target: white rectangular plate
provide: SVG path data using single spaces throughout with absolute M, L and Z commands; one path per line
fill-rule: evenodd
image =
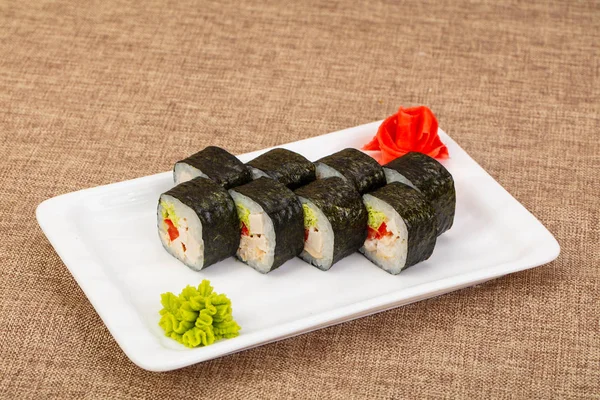
M 440 135 L 452 158 L 442 161 L 455 178 L 457 205 L 454 227 L 439 238 L 431 259 L 393 276 L 376 267 L 357 253 L 335 264 L 330 271 L 323 272 L 297 259 L 289 261 L 273 272 L 263 275 L 234 259 L 227 259 L 200 272 L 194 272 L 166 253 L 158 238 L 155 213 L 159 195 L 173 186 L 171 171 L 155 175 L 66 194 L 45 201 L 37 207 L 37 219 L 42 229 L 122 349 L 135 364 L 147 370 L 162 371 L 175 369 L 435 296 L 550 262 L 559 255 L 559 245 L 549 231 L 457 145 L 450 137 L 440 130 Z M 160 293 L 170 291 L 178 294 L 185 285 L 198 285 L 202 279 L 209 279 L 217 292 L 227 294 L 232 301 L 235 318 L 242 328 L 240 337 L 219 341 L 208 347 L 189 349 L 164 336 L 159 325 Z M 375 134 L 380 121 L 281 146 L 314 160 L 347 147 L 359 148 Z M 245 163 L 268 149 L 239 156 Z

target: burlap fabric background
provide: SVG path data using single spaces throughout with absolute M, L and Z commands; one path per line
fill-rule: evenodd
M 90 1 L 0 1 L 0 235 L 0 397 L 113 398 L 397 398 L 430 397 L 461 398 L 600 398 L 599 221 L 600 4 L 593 1 L 555 3 L 479 1 L 356 2 L 352 1 L 296 2 Z M 141 370 L 125 357 L 39 228 L 33 215 L 37 204 L 50 197 L 75 190 L 161 172 L 192 151 L 212 143 L 240 153 L 313 136 L 383 118 L 401 105 L 430 105 L 445 130 L 554 233 L 563 248 L 559 259 L 551 264 L 437 298 L 162 375 Z

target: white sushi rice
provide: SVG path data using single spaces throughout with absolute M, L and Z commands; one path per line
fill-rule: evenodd
M 347 179 L 340 172 L 333 168 L 323 163 L 319 162 L 315 164 L 316 168 L 316 178 L 319 179 L 323 179 L 331 177 L 337 177 L 341 178 L 346 181 Z
M 194 270 L 201 270 L 204 264 L 204 243 L 202 237 L 202 225 L 200 220 L 194 211 L 177 199 L 171 196 L 163 194 L 161 195 L 157 212 L 157 222 L 160 239 L 165 249 L 172 255 Z M 164 221 L 163 217 L 164 203 L 171 205 L 178 219 L 177 224 L 173 223 L 178 230 L 179 235 L 175 240 L 171 241 L 168 232 L 168 226 Z
M 250 167 L 250 170 L 252 175 L 252 179 L 255 180 L 260 178 L 261 177 L 271 178 L 266 174 L 266 173 L 259 169 L 252 167 Z
M 186 163 L 182 162 L 179 162 L 175 164 L 173 172 L 175 185 L 191 180 L 197 177 L 202 177 L 209 178 L 202 171 Z
M 250 211 L 248 228 L 250 235 L 241 235 L 240 244 L 236 254 L 239 259 L 258 271 L 262 273 L 266 273 L 270 271 L 274 261 L 274 256 L 276 244 L 276 240 L 274 228 L 271 218 L 266 214 L 261 206 L 246 196 L 239 193 L 234 190 L 230 190 L 229 192 L 235 203 L 241 205 Z
M 383 168 L 385 174 L 386 180 L 387 183 L 398 182 L 405 184 L 419 191 L 421 191 L 419 189 L 415 187 L 411 181 L 409 180 L 403 175 L 397 171 L 393 169 L 387 168 Z
M 305 261 L 317 267 L 322 270 L 330 270 L 333 261 L 334 241 L 335 240 L 333 230 L 331 224 L 323 212 L 313 203 L 309 200 L 299 196 L 300 203 L 307 205 L 315 215 L 317 221 L 315 227 L 308 228 L 308 237 L 304 244 L 304 248 L 300 256 Z
M 385 236 L 380 239 L 375 238 L 371 239 L 367 238 L 364 244 L 359 250 L 362 253 L 371 261 L 379 267 L 392 274 L 398 274 L 404 267 L 406 263 L 408 248 L 408 231 L 405 222 L 395 210 L 389 204 L 369 194 L 365 194 L 363 197 L 364 204 L 376 211 L 382 212 L 386 217 L 385 223 L 388 231 L 393 234 L 389 236 Z

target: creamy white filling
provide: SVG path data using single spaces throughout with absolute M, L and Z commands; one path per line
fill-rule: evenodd
M 367 238 L 364 243 L 364 247 L 367 251 L 372 252 L 376 252 L 378 240 L 373 238 L 373 239 Z
M 257 260 L 261 261 L 267 253 L 269 249 L 269 244 L 264 231 L 265 229 L 265 217 L 264 213 L 251 213 L 248 218 L 249 226 L 247 226 L 250 235 L 242 235 L 238 252 L 239 257 L 244 261 L 253 260 Z
M 385 220 L 387 231 L 391 233 L 383 236 L 380 238 L 369 238 L 365 241 L 364 246 L 367 251 L 374 252 L 377 257 L 381 257 L 388 259 L 395 258 L 397 242 L 400 238 L 399 230 L 394 220 Z
M 264 213 L 257 213 L 253 214 L 251 213 L 248 218 L 250 226 L 247 227 L 250 233 L 253 234 L 263 234 L 264 232 L 264 224 L 265 226 L 264 217 Z
M 268 250 L 268 243 L 265 235 L 257 234 L 252 235 L 241 235 L 240 246 L 237 252 L 242 260 L 247 261 L 250 259 L 255 260 L 262 260 L 266 254 Z
M 201 244 L 197 241 L 193 235 L 189 233 L 189 228 L 187 222 L 187 218 L 179 218 L 178 226 L 173 225 L 178 229 L 179 235 L 176 239 L 171 241 L 168 232 L 168 227 L 164 221 L 165 227 L 164 235 L 166 240 L 165 241 L 177 256 L 182 260 L 188 260 L 195 263 L 201 255 Z
M 314 227 L 310 227 L 308 230 L 308 236 L 305 242 L 304 246 L 304 250 L 308 252 L 313 258 L 319 259 L 323 257 L 323 249 L 324 245 L 323 234 Z

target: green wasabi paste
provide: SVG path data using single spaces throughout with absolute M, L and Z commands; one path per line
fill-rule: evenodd
M 197 288 L 188 286 L 177 296 L 170 292 L 161 294 L 161 303 L 163 307 L 159 312 L 162 317 L 159 322 L 159 326 L 165 331 L 165 335 L 190 348 L 212 345 L 216 340 L 232 338 L 239 335 L 240 326 L 233 320 L 231 302 L 226 295 L 213 292 L 213 288 L 208 280 L 203 280 Z
M 366 208 L 368 213 L 368 226 L 375 230 L 377 230 L 386 219 L 386 217 L 384 213 L 380 211 L 374 210 L 371 206 L 367 205 L 366 204 Z

